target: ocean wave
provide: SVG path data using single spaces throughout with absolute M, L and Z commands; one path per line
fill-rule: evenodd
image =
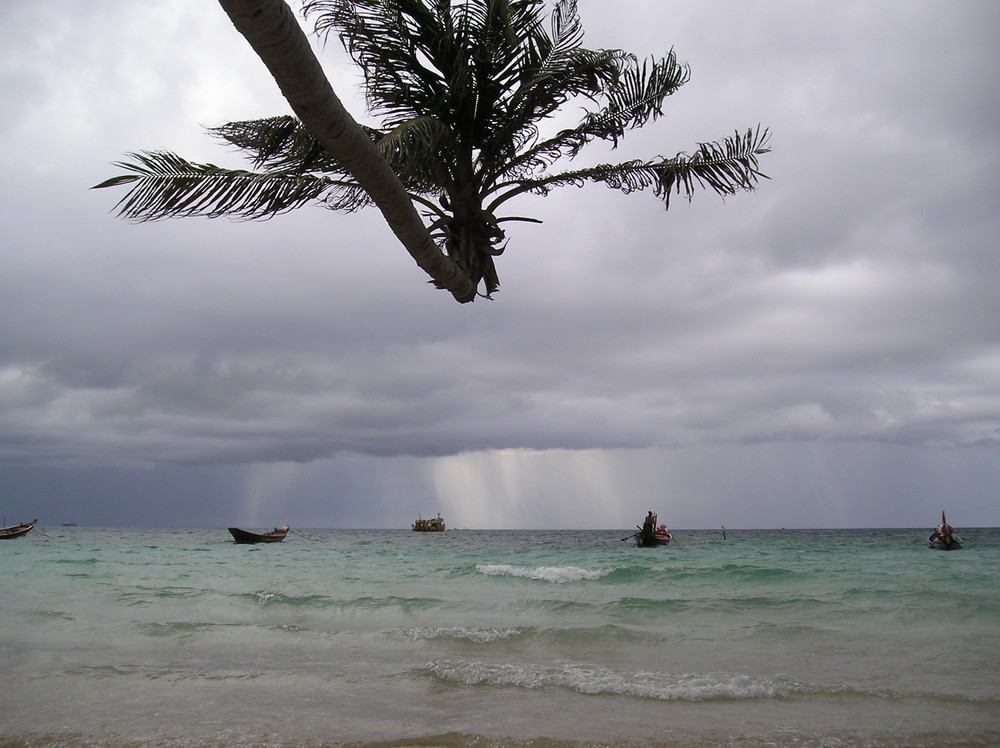
M 749 597 L 732 596 L 724 598 L 702 598 L 690 594 L 683 596 L 653 598 L 649 597 L 625 596 L 607 603 L 603 607 L 603 612 L 609 615 L 634 617 L 638 615 L 671 615 L 695 611 L 701 614 L 708 612 L 729 615 L 752 613 L 759 611 L 775 612 L 804 613 L 819 611 L 833 607 L 831 603 L 809 598 L 791 599 L 775 595 L 765 595 Z
M 874 731 L 843 731 L 830 734 L 817 734 L 802 730 L 780 729 L 759 733 L 707 728 L 697 733 L 680 736 L 667 732 L 640 739 L 626 737 L 604 740 L 512 736 L 456 732 L 435 734 L 421 733 L 383 739 L 343 742 L 322 738 L 289 736 L 287 729 L 278 734 L 265 728 L 239 729 L 229 727 L 214 733 L 175 735 L 162 730 L 136 733 L 120 726 L 119 731 L 94 735 L 65 731 L 6 734 L 6 746 L 58 746 L 62 748 L 134 748 L 138 745 L 156 745 L 160 748 L 300 748 L 304 746 L 319 748 L 591 748 L 613 744 L 621 748 L 718 748 L 722 746 L 745 748 L 920 748 L 997 748 L 996 731 L 947 730 L 926 732 Z
M 611 625 L 602 625 L 594 627 L 545 628 L 532 626 L 490 627 L 417 627 L 399 630 L 395 635 L 414 641 L 444 641 L 467 642 L 475 644 L 514 643 L 520 652 L 527 647 L 570 647 L 588 651 L 629 646 L 646 646 L 650 641 L 645 634 L 635 632 L 623 627 Z
M 43 619 L 52 619 L 70 621 L 76 620 L 72 615 L 63 611 L 43 609 L 35 609 L 31 611 L 31 615 Z
M 699 702 L 749 701 L 811 697 L 857 698 L 864 702 L 925 700 L 932 704 L 973 705 L 1000 705 L 1000 697 L 993 695 L 963 695 L 837 685 L 807 684 L 785 679 L 726 672 L 684 673 L 615 670 L 600 665 L 584 664 L 545 665 L 532 663 L 495 663 L 466 660 L 440 660 L 427 664 L 425 673 L 442 681 L 464 685 L 538 689 L 566 689 L 585 695 L 625 697 L 648 700 Z
M 801 571 L 787 568 L 763 566 L 751 564 L 722 564 L 716 572 L 731 579 L 761 582 L 793 580 L 809 576 Z
M 608 614 L 619 615 L 625 614 L 632 617 L 639 616 L 646 616 L 652 614 L 674 614 L 686 611 L 698 604 L 686 599 L 670 598 L 623 597 L 603 605 L 603 611 Z
M 472 685 L 484 685 L 532 689 L 563 688 L 587 695 L 610 695 L 646 699 L 676 701 L 747 700 L 780 698 L 810 691 L 808 687 L 789 681 L 728 673 L 682 674 L 656 672 L 617 671 L 600 666 L 583 664 L 551 666 L 533 664 L 489 663 L 460 660 L 430 662 L 426 668 L 433 676 L 444 681 Z
M 199 622 L 185 621 L 166 621 L 164 622 L 147 622 L 136 624 L 136 630 L 142 635 L 154 638 L 171 637 L 188 637 L 199 634 L 241 632 L 252 630 L 268 631 L 283 634 L 298 635 L 311 632 L 302 626 L 286 623 L 270 625 L 239 623 Z
M 186 638 L 198 634 L 238 628 L 238 624 L 224 624 L 200 622 L 172 621 L 170 622 L 149 622 L 137 624 L 137 631 L 144 636 L 155 638 L 174 637 Z
M 170 682 L 193 681 L 197 680 L 209 682 L 230 681 L 246 681 L 269 677 L 267 673 L 251 671 L 232 671 L 228 672 L 191 669 L 177 669 L 111 664 L 110 665 L 82 666 L 65 672 L 64 675 L 89 680 L 126 679 L 153 681 L 164 680 Z
M 323 608 L 336 605 L 337 601 L 327 597 L 313 594 L 305 595 L 291 595 L 264 590 L 260 590 L 249 593 L 245 593 L 238 596 L 263 605 L 271 605 L 314 608 Z
M 387 610 L 391 611 L 395 610 L 410 613 L 435 609 L 444 603 L 443 599 L 427 597 L 408 597 L 391 595 L 383 597 L 368 596 L 339 598 L 313 594 L 299 595 L 292 595 L 263 590 L 249 593 L 239 593 L 233 597 L 254 603 L 261 606 L 321 611 L 329 611 L 348 614 Z
M 530 567 L 518 566 L 507 564 L 476 564 L 476 571 L 487 576 L 507 576 L 542 581 L 559 584 L 578 581 L 602 579 L 612 573 L 615 569 L 596 570 L 573 566 L 552 566 Z
M 446 628 L 424 627 L 414 627 L 416 628 L 405 629 L 401 632 L 404 637 L 413 640 L 465 640 L 476 643 L 490 643 L 521 636 L 525 629 L 518 627 L 452 627 Z
M 194 598 L 203 596 L 207 591 L 203 588 L 172 586 L 137 586 L 129 590 L 121 593 L 121 599 L 126 600 L 133 598 L 150 598 L 160 600 L 180 600 Z

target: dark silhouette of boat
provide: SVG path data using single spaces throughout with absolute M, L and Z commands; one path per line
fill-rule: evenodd
M 667 545 L 672 539 L 672 534 L 667 530 L 666 526 L 661 526 L 648 531 L 642 530 L 635 536 L 637 547 L 653 547 Z
M 641 527 L 637 525 L 639 531 L 630 537 L 635 539 L 637 547 L 654 547 L 666 545 L 672 540 L 672 535 L 665 524 L 657 525 L 657 516 L 650 509 Z M 630 538 L 623 538 L 622 541 L 627 540 Z
M 416 532 L 443 532 L 445 529 L 445 523 L 439 512 L 436 518 L 426 519 L 418 518 L 412 526 L 412 530 Z
M 963 539 L 954 533 L 954 529 L 946 520 L 944 511 L 942 511 L 941 524 L 928 536 L 927 541 L 929 547 L 933 549 L 944 550 L 953 550 L 962 548 Z
M 30 522 L 17 525 L 0 528 L 0 539 L 10 539 L 22 537 L 32 530 L 38 520 L 36 519 Z
M 235 542 L 239 544 L 273 543 L 283 541 L 289 530 L 289 525 L 284 526 L 265 533 L 255 533 L 235 527 L 229 527 L 228 530 L 233 537 Z

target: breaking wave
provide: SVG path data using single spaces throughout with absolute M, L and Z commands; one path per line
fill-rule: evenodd
M 553 666 L 530 664 L 503 664 L 453 660 L 429 663 L 428 670 L 433 676 L 444 681 L 469 685 L 484 685 L 532 689 L 565 688 L 582 694 L 626 696 L 635 698 L 677 701 L 739 700 L 780 698 L 813 690 L 793 682 L 728 673 L 676 674 L 657 672 L 622 672 L 599 666 L 582 664 Z
M 612 574 L 614 569 L 596 570 L 573 566 L 553 566 L 531 567 L 518 566 L 507 564 L 479 564 L 475 567 L 477 572 L 489 576 L 507 576 L 541 581 L 558 584 L 586 580 L 597 580 Z

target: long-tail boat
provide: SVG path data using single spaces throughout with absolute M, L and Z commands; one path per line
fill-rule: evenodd
M 272 543 L 283 541 L 289 530 L 289 525 L 284 526 L 265 533 L 256 533 L 235 527 L 229 527 L 228 530 L 233 537 L 235 542 L 239 544 Z
M 32 530 L 38 520 L 36 519 L 30 522 L 17 525 L 0 528 L 0 539 L 10 539 L 22 537 Z
M 963 542 L 961 537 L 954 533 L 954 529 L 946 520 L 944 511 L 942 511 L 941 522 L 939 526 L 931 532 L 927 539 L 928 546 L 933 549 L 946 550 L 961 549 Z

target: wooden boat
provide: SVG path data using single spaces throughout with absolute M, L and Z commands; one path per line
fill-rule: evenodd
M 38 520 L 36 519 L 30 522 L 17 525 L 0 528 L 0 539 L 10 539 L 22 537 L 32 530 Z
M 672 535 L 664 524 L 650 530 L 642 530 L 640 527 L 640 532 L 636 534 L 635 538 L 637 547 L 653 547 L 667 545 L 672 539 Z
M 265 533 L 256 533 L 233 527 L 228 528 L 236 543 L 241 544 L 272 543 L 283 541 L 289 530 L 289 525 L 284 526 Z
M 953 550 L 962 548 L 963 541 L 961 537 L 954 533 L 954 529 L 946 520 L 944 511 L 942 511 L 941 521 L 940 525 L 931 532 L 927 539 L 928 546 L 933 549 L 944 550 Z
M 657 525 L 657 516 L 651 510 L 647 515 L 642 526 L 637 526 L 639 531 L 633 535 L 635 539 L 637 547 L 654 547 L 668 544 L 672 540 L 672 536 L 665 524 Z
M 436 518 L 426 519 L 418 518 L 412 526 L 412 530 L 416 532 L 441 532 L 445 530 L 445 523 L 439 512 Z

